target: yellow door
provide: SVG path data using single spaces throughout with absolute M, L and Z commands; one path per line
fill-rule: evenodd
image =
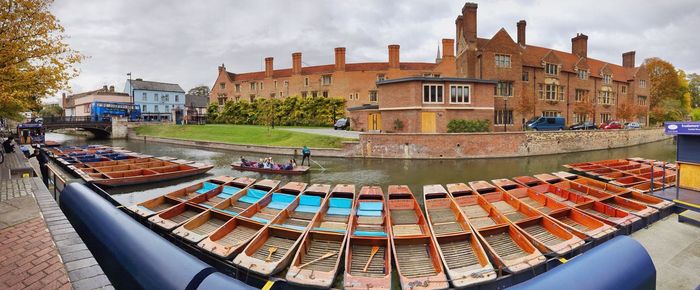
M 436 131 L 436 113 L 434 112 L 421 112 L 421 132 L 424 133 L 435 133 Z
M 679 184 L 681 188 L 696 190 L 700 190 L 700 165 L 690 164 L 681 163 L 679 168 L 680 176 Z
M 377 131 L 381 130 L 381 120 L 380 113 L 369 113 L 368 118 L 368 130 L 371 131 Z

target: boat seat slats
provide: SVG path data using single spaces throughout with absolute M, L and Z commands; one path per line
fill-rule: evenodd
M 196 215 L 200 213 L 199 212 L 188 209 L 181 213 L 169 219 L 170 220 L 178 224 L 182 223 L 190 219 Z
M 326 214 L 323 218 L 323 221 L 326 222 L 332 222 L 347 223 L 349 218 L 349 216 L 337 215 L 330 214 Z
M 512 212 L 505 214 L 506 218 L 512 222 L 516 222 L 521 220 L 527 217 L 527 216 L 520 212 L 515 211 L 517 212 Z
M 495 225 L 497 224 L 491 217 L 487 216 L 483 217 L 475 218 L 469 220 L 470 223 L 477 229 L 489 226 Z
M 411 224 L 407 225 L 392 225 L 392 229 L 393 235 L 398 236 L 422 235 L 424 233 L 423 232 L 420 226 L 416 224 Z
M 534 238 L 547 246 L 551 246 L 556 245 L 564 241 L 560 238 L 556 236 L 549 231 L 540 224 L 536 224 L 531 226 L 523 228 L 523 230 L 530 234 Z
M 303 212 L 298 211 L 294 211 L 291 215 L 292 218 L 297 219 L 301 219 L 310 221 L 315 215 L 315 213 Z
M 440 235 L 456 233 L 462 232 L 465 230 L 463 229 L 462 229 L 461 225 L 455 222 L 451 222 L 449 223 L 437 224 L 433 224 L 433 228 L 435 236 L 436 235 Z
M 502 259 L 513 259 L 525 256 L 528 254 L 524 251 L 514 242 L 509 233 L 505 232 L 496 234 L 490 235 L 484 237 L 486 241 Z
M 225 246 L 235 246 L 242 242 L 247 240 L 251 238 L 257 231 L 256 229 L 240 226 L 238 226 L 228 233 L 223 237 L 217 241 L 219 243 Z
M 436 274 L 436 270 L 429 254 L 427 244 L 411 244 L 409 245 L 397 245 L 396 247 L 397 265 L 401 274 L 409 278 L 414 278 L 432 276 Z
M 296 240 L 292 239 L 288 239 L 280 237 L 274 236 L 270 236 L 261 247 L 256 250 L 256 252 L 251 257 L 263 261 L 265 261 L 269 254 L 269 247 L 276 247 L 277 249 L 272 255 L 270 261 L 275 262 L 281 260 L 294 244 Z
M 461 208 L 465 215 L 469 218 L 484 217 L 489 215 L 489 213 L 483 208 L 479 205 L 477 204 L 473 204 L 475 205 L 462 206 Z
M 397 225 L 417 224 L 418 220 L 415 210 L 411 209 L 405 210 L 407 209 L 402 209 L 400 210 L 390 210 L 390 213 L 392 224 Z
M 309 244 L 305 253 L 301 260 L 301 265 L 319 258 L 328 253 L 331 252 L 341 253 L 341 241 L 323 240 L 315 240 L 311 239 Z M 304 268 L 307 269 L 316 271 L 329 272 L 334 270 L 336 266 L 337 256 L 333 256 L 331 257 L 317 261 Z
M 500 212 L 504 214 L 505 214 L 516 211 L 517 209 L 505 201 L 498 201 L 496 202 L 492 202 L 491 204 Z
M 356 245 L 352 245 L 351 250 L 352 261 L 351 262 L 351 267 L 349 271 L 352 275 L 368 277 L 383 277 L 387 275 L 385 265 L 386 255 L 387 249 L 384 247 L 379 247 L 379 249 L 372 259 L 366 272 L 363 271 L 364 268 L 370 256 L 371 252 L 372 246 Z
M 450 208 L 439 208 L 435 209 L 428 209 L 429 215 L 430 215 L 430 219 L 433 224 L 441 223 L 454 222 L 456 221 L 456 218 L 454 214 Z
M 550 192 L 545 192 L 544 194 L 549 197 L 555 200 L 555 201 L 562 202 L 566 200 L 566 199 L 554 193 Z
M 563 223 L 580 231 L 584 231 L 593 230 L 584 225 L 579 223 L 572 219 L 567 216 L 563 216 L 565 217 L 558 218 L 556 219 Z
M 445 242 L 439 243 L 439 245 L 448 268 L 454 270 L 460 268 L 468 267 L 476 264 L 480 266 L 480 264 L 473 250 L 471 243 L 467 241 L 455 241 L 451 242 Z
M 191 231 L 196 233 L 200 235 L 208 235 L 213 232 L 226 222 L 227 221 L 216 218 L 211 218 L 204 223 L 198 227 L 191 230 Z
M 371 225 L 380 225 L 382 224 L 384 219 L 383 218 L 382 216 L 376 217 L 362 216 L 358 216 L 357 218 L 358 224 Z

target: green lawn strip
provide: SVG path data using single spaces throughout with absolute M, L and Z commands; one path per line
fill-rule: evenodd
M 354 139 L 328 136 L 284 130 L 276 129 L 269 129 L 268 127 L 248 125 L 228 125 L 212 124 L 210 125 L 149 125 L 137 127 L 136 132 L 141 135 L 157 137 L 173 138 L 191 140 L 221 142 L 225 143 L 293 147 L 300 147 L 305 145 L 314 148 L 340 148 L 343 141 L 350 141 Z

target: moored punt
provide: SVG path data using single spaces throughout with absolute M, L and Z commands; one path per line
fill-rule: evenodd
M 636 201 L 636 202 L 645 204 L 650 207 L 660 210 L 662 216 L 667 216 L 670 212 L 672 208 L 673 203 L 654 196 L 648 194 L 644 194 L 636 191 L 631 191 L 629 192 L 620 194 L 619 196 L 630 200 Z
M 449 286 L 435 242 L 432 238 L 431 232 L 419 205 L 410 189 L 405 185 L 389 185 L 388 190 L 388 199 L 387 204 L 389 220 L 391 225 L 390 232 L 392 247 L 400 283 L 403 289 L 417 288 L 434 289 L 445 289 Z
M 205 208 L 211 208 L 233 197 L 240 198 L 247 192 L 242 191 L 252 185 L 255 181 L 255 179 L 244 177 L 238 178 L 222 186 L 220 186 L 210 191 L 193 197 L 188 202 L 196 204 Z
M 254 183 L 255 179 L 244 177 L 238 177 L 229 185 L 224 185 L 221 192 L 228 192 L 232 197 L 227 198 L 210 208 L 211 210 L 224 213 L 235 217 L 236 216 L 250 207 L 266 196 L 272 193 L 279 183 L 279 181 L 268 180 L 264 180 Z
M 499 215 L 485 199 L 479 199 L 477 193 L 464 183 L 455 183 L 453 184 L 447 184 L 447 190 L 450 196 L 458 206 L 462 214 L 468 219 L 471 226 L 476 230 L 486 228 L 492 227 L 507 223 L 507 221 Z
M 534 187 L 546 183 L 534 177 L 530 176 L 519 176 L 513 178 L 514 181 L 527 187 Z
M 241 214 L 243 218 L 247 218 L 264 225 L 269 223 L 273 220 L 285 209 L 293 202 L 297 199 L 301 192 L 306 188 L 307 184 L 298 182 L 289 182 L 270 195 L 262 198 L 257 204 L 257 208 L 252 209 L 250 208 L 243 212 L 246 214 Z
M 164 195 L 127 207 L 127 209 L 136 214 L 142 217 L 149 217 L 162 211 L 178 204 L 182 203 L 183 201 L 176 199 Z
M 485 248 L 489 253 L 498 268 L 514 274 L 520 272 L 527 271 L 544 263 L 546 259 L 542 253 L 533 246 L 527 238 L 512 224 L 505 224 L 490 228 L 478 230 L 478 235 L 484 243 Z
M 598 201 L 594 201 L 592 202 L 576 205 L 575 208 L 582 211 L 607 224 L 613 226 L 620 228 L 623 233 L 628 234 L 634 231 L 636 226 L 641 223 L 641 218 L 627 212 L 620 210 Z
M 628 177 L 632 176 L 632 174 L 626 173 L 622 171 L 614 170 L 611 172 L 607 173 L 598 175 L 598 178 L 608 181 L 612 181 L 619 178 Z
M 233 178 L 229 177 L 222 176 L 204 181 L 169 193 L 165 194 L 165 196 L 184 202 L 185 202 L 199 195 L 206 193 L 215 189 L 224 184 L 233 180 Z
M 173 234 L 178 236 L 189 242 L 196 243 L 201 241 L 234 217 L 232 216 L 208 209 L 184 223 L 173 231 Z
M 430 228 L 441 259 L 445 266 L 446 273 L 455 288 L 472 286 L 496 279 L 497 275 L 486 254 L 476 234 L 472 230 L 467 219 L 462 214 L 457 204 L 449 195 L 445 188 L 440 185 L 426 185 L 423 189 L 423 195 L 427 221 Z
M 504 191 L 509 192 L 513 190 L 517 190 L 519 189 L 526 188 L 527 187 L 523 185 L 506 178 L 503 178 L 499 179 L 495 179 L 491 181 L 493 184 L 499 188 Z
M 515 223 L 524 220 L 528 220 L 540 216 L 541 214 L 531 208 L 526 206 L 516 198 L 499 189 L 499 193 L 492 193 L 485 196 L 478 197 L 488 202 L 498 213 L 502 215 L 511 222 Z
M 661 189 L 665 186 L 666 187 L 670 187 L 672 186 L 662 184 L 662 183 L 656 182 L 652 183 L 650 180 L 649 182 L 646 182 L 642 183 L 629 187 L 631 190 L 636 192 L 643 193 L 648 193 L 652 191 L 660 190 Z
M 343 285 L 345 289 L 391 289 L 391 249 L 389 237 L 389 226 L 384 195 L 380 187 L 376 186 L 363 186 L 354 205 L 354 213 L 351 217 L 349 236 L 346 247 L 344 281 Z
M 472 181 L 467 183 L 469 184 L 469 185 L 474 191 L 483 196 L 487 195 L 491 193 L 497 194 L 499 191 L 496 186 L 493 185 L 485 181 Z
M 233 178 L 225 176 L 219 176 L 221 177 L 212 178 L 202 182 L 156 197 L 128 207 L 126 208 L 134 213 L 143 217 L 149 217 L 171 207 L 188 200 L 198 194 L 212 190 L 225 183 L 233 180 Z
M 234 259 L 233 263 L 241 267 L 264 276 L 274 275 L 286 268 L 293 257 L 299 244 L 310 226 L 315 220 L 322 205 L 326 202 L 330 189 L 330 185 L 314 184 L 305 189 L 302 193 L 253 239 L 247 247 Z
M 596 200 L 605 199 L 613 196 L 613 194 L 607 193 L 592 187 L 586 186 L 579 183 L 572 182 L 554 175 L 548 174 L 539 174 L 534 176 L 535 177 L 550 184 L 568 191 L 587 198 L 592 200 Z
M 244 166 L 239 162 L 235 162 L 231 164 L 232 168 L 239 171 L 251 171 L 255 172 L 276 174 L 289 175 L 301 175 L 307 173 L 311 168 L 307 166 L 295 166 L 292 170 L 282 169 L 265 168 L 254 166 Z
M 155 225 L 165 230 L 171 230 L 183 224 L 195 216 L 205 211 L 205 209 L 199 206 L 188 203 L 181 203 L 177 205 L 161 212 L 149 218 L 148 220 Z
M 609 194 L 613 195 L 617 195 L 625 193 L 632 191 L 631 190 L 604 182 L 566 172 L 561 171 L 552 173 L 554 175 L 560 178 L 568 180 L 588 187 L 597 189 Z
M 121 160 L 117 162 L 136 160 L 141 159 L 147 161 L 121 165 L 98 166 L 101 164 L 84 163 L 92 167 L 78 170 L 81 176 L 85 181 L 100 185 L 111 186 L 122 186 L 139 184 L 162 181 L 191 176 L 204 173 L 213 168 L 214 165 L 199 163 L 180 164 L 168 161 L 154 160 L 151 158 L 134 158 L 136 159 Z M 114 162 L 116 161 L 100 161 L 103 162 Z
M 649 179 L 637 176 L 622 176 L 624 177 L 617 178 L 609 182 L 611 183 L 611 184 L 624 187 L 629 187 L 637 185 L 645 182 L 649 182 Z
M 304 237 L 293 259 L 286 276 L 288 282 L 299 285 L 323 288 L 330 288 L 340 267 L 341 258 L 343 255 L 348 234 L 350 216 L 354 211 L 355 185 L 340 184 L 335 186 L 328 196 L 328 200 L 319 211 L 319 215 L 312 224 L 308 232 Z
M 239 214 L 225 223 L 197 245 L 198 247 L 219 257 L 226 259 L 231 259 L 241 251 L 248 243 L 268 222 L 263 223 L 249 219 L 264 206 L 260 204 L 264 199 L 268 204 L 271 199 L 272 192 L 276 190 L 280 182 L 276 180 L 263 179 L 257 182 L 246 190 L 246 194 L 238 200 L 243 202 L 237 207 L 229 206 L 222 210 L 218 207 L 226 203 L 218 204 L 216 208 L 222 211 L 226 211 Z M 244 206 L 245 210 L 241 210 Z

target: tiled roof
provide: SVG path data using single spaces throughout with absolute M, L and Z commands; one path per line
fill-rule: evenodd
M 103 89 L 96 89 L 98 90 L 94 90 L 80 93 L 66 96 L 66 99 L 72 99 L 90 95 L 105 95 L 124 96 L 129 96 L 129 94 L 127 93 L 112 91 L 106 91 Z
M 184 90 L 177 84 L 158 82 L 151 81 L 135 80 L 131 80 L 133 90 L 146 90 L 157 91 L 176 92 L 180 92 L 184 93 Z
M 550 51 L 562 61 L 562 71 L 575 73 L 574 68 L 579 61 L 580 57 L 571 53 L 551 49 L 532 45 L 527 45 L 523 51 L 523 64 L 527 66 L 538 67 L 542 66 L 542 60 Z M 614 64 L 591 58 L 586 58 L 591 76 L 601 77 L 601 71 L 606 65 L 611 69 L 613 78 L 615 81 L 626 82 L 634 77 L 634 72 L 636 72 L 637 68 L 627 68 Z
M 381 71 L 388 70 L 389 67 L 388 62 L 368 62 L 364 63 L 350 63 L 346 64 L 346 71 Z M 243 73 L 239 74 L 228 72 L 229 79 L 232 81 L 242 81 L 259 80 L 265 78 L 265 72 L 262 71 L 255 72 Z M 307 66 L 302 68 L 302 75 L 333 73 L 335 70 L 335 64 L 327 64 L 329 65 Z M 400 62 L 400 69 L 405 70 L 431 70 L 436 67 L 436 63 L 412 62 Z M 288 77 L 292 75 L 292 68 L 273 70 L 273 77 L 277 78 L 282 77 Z

